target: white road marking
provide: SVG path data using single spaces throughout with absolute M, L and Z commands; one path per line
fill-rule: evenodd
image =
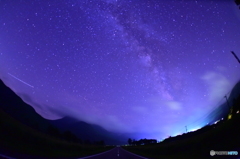
M 149 159 L 144 157 L 143 157 L 139 155 L 132 153 L 122 148 L 122 150 L 123 150 L 131 154 L 141 158 L 144 159 Z
M 108 151 L 97 154 L 90 156 L 83 157 L 81 158 L 77 158 L 80 159 L 86 159 L 92 157 L 93 157 L 104 154 L 105 153 L 107 153 L 113 150 L 114 149 L 116 148 L 114 148 Z
M 15 158 L 14 158 L 0 154 L 0 156 L 5 158 L 8 159 L 17 159 Z

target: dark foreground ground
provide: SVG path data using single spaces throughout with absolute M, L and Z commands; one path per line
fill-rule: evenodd
M 0 109 L 0 154 L 1 154 L 20 159 L 22 158 L 24 159 L 53 158 L 73 158 L 85 156 L 94 154 L 106 151 L 112 149 L 113 147 L 108 146 L 84 145 L 76 143 L 73 143 L 58 139 L 38 131 L 27 126 L 21 123 Z
M 200 134 L 195 135 L 188 138 L 180 139 L 172 139 L 171 141 L 167 141 L 160 143 L 152 145 L 138 146 L 127 146 L 123 148 L 129 151 L 149 158 L 160 159 L 205 159 L 210 158 L 214 159 L 218 158 L 235 159 L 233 158 L 240 159 L 240 113 L 233 115 L 233 119 L 223 121 L 220 123 L 215 125 L 212 129 Z M 210 153 L 211 150 L 218 151 L 233 151 L 238 150 L 238 155 L 231 156 L 223 155 L 220 156 L 218 155 L 211 156 Z
M 124 158 L 123 154 L 125 153 L 125 158 L 133 159 L 124 149 L 141 156 L 153 159 L 196 159 L 219 158 L 225 158 L 229 159 L 240 158 L 240 113 L 234 112 L 232 118 L 229 120 L 225 119 L 214 125 L 209 127 L 206 131 L 199 133 L 200 131 L 189 133 L 182 136 L 174 137 L 157 144 L 138 146 L 124 146 L 124 147 L 111 150 L 114 146 L 81 145 L 83 144 L 70 142 L 58 139 L 38 131 L 23 124 L 18 121 L 5 112 L 0 109 L 0 154 L 9 156 L 20 159 L 43 159 L 41 158 L 49 159 L 53 158 L 62 159 L 74 159 L 99 153 L 110 150 L 113 155 L 119 159 Z M 219 151 L 232 151 L 237 150 L 239 154 L 236 156 L 210 156 L 210 150 Z M 117 150 L 121 151 L 118 156 Z M 110 158 L 108 156 L 107 156 L 101 158 Z M 99 156 L 95 157 L 95 159 L 99 158 Z M 135 158 L 137 158 L 135 154 Z

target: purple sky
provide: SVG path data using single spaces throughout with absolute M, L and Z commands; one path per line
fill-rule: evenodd
M 58 119 L 68 115 L 87 122 L 97 124 L 108 130 L 125 133 L 137 133 L 146 135 L 138 137 L 155 138 L 159 139 L 185 131 L 185 125 L 191 130 L 202 126 L 208 122 L 205 116 L 224 101 L 224 95 L 228 93 L 234 85 L 240 78 L 240 67 L 236 59 L 231 55 L 230 51 L 234 51 L 240 57 L 240 11 L 233 1 L 193 1 L 185 0 L 168 1 L 134 0 L 130 1 L 116 0 L 54 0 L 50 1 L 34 0 L 18 1 L 0 1 L 0 78 L 27 102 L 33 106 L 37 113 L 48 119 Z

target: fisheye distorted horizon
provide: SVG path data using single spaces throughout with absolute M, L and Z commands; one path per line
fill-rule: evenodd
M 140 133 L 139 137 L 156 138 L 158 139 L 183 132 L 186 125 L 191 125 L 188 130 L 200 128 L 208 122 L 203 116 L 209 113 L 223 102 L 225 97 L 240 78 L 239 65 L 235 58 L 231 55 L 230 51 L 234 51 L 240 57 L 240 12 L 233 1 L 156 1 L 134 0 L 130 1 L 118 0 L 78 0 L 48 1 L 32 0 L 30 1 L 0 1 L 0 78 L 26 102 L 32 106 L 42 117 L 49 119 L 58 119 L 68 116 L 90 123 L 99 125 L 107 130 L 120 133 Z

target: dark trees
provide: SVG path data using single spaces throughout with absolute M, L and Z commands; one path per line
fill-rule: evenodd
M 71 142 L 78 142 L 79 140 L 77 136 L 75 135 L 70 131 L 65 131 L 63 134 L 63 138 L 68 141 Z
M 54 128 L 51 124 L 50 126 L 48 126 L 47 130 L 47 134 L 48 134 L 55 137 L 60 138 L 60 136 L 61 136 L 59 131 L 55 126 Z
M 47 128 L 47 134 L 51 135 L 52 136 L 57 138 L 66 140 L 66 141 L 78 143 L 82 143 L 82 140 L 80 139 L 74 134 L 70 131 L 66 131 L 62 133 L 59 132 L 61 131 L 57 130 L 59 129 L 51 125 Z
M 156 144 L 157 142 L 157 140 L 153 139 L 145 139 L 147 138 L 138 140 L 133 139 L 133 140 L 129 138 L 128 141 L 129 145 L 141 145 Z
M 131 145 L 132 145 L 132 139 L 130 137 L 128 140 L 128 144 Z
M 105 144 L 104 140 L 99 140 L 101 141 L 95 141 L 94 144 L 97 145 L 104 146 Z

